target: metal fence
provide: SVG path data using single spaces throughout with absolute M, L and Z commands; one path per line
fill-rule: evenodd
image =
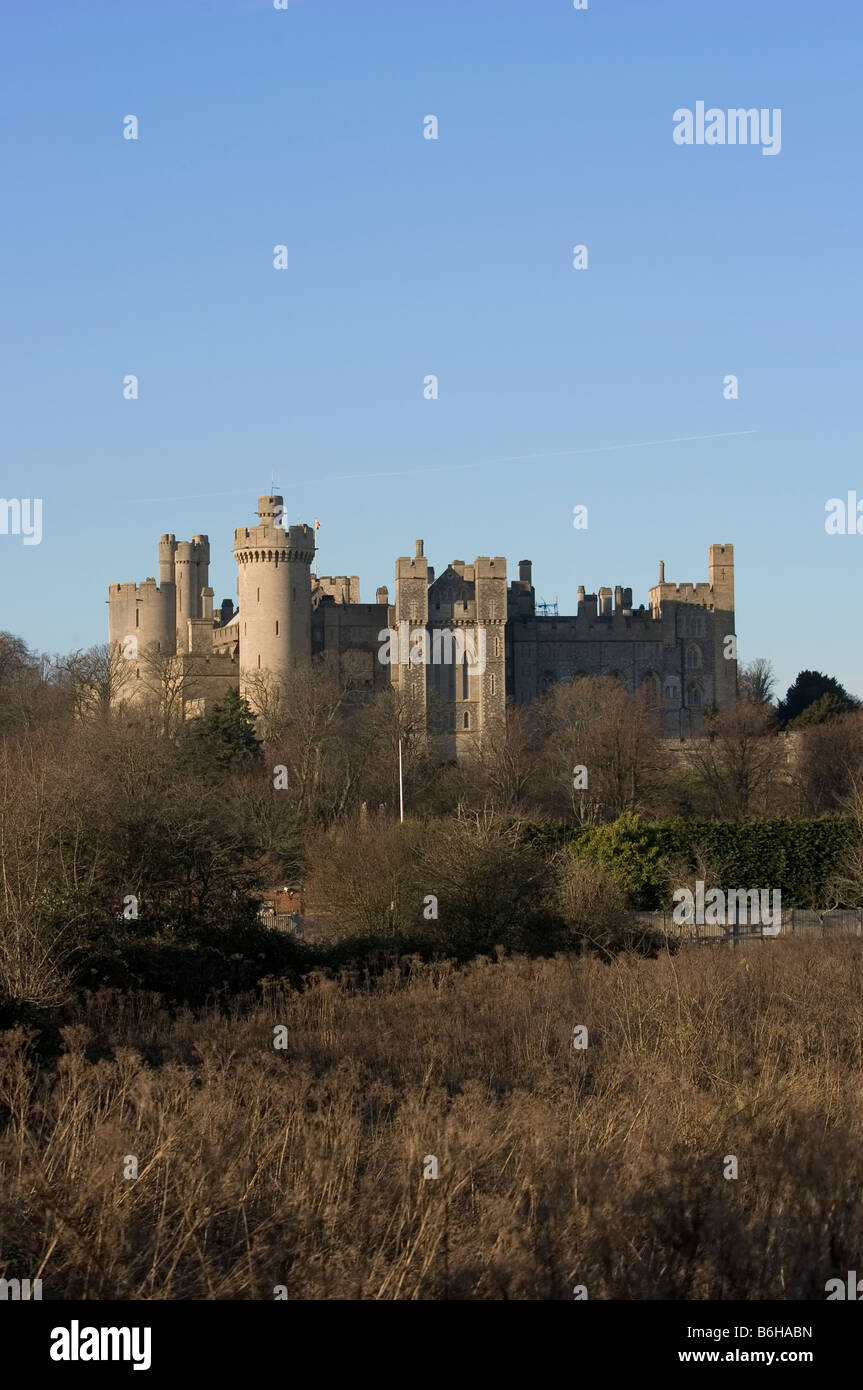
M 259 919 L 264 926 L 292 934 L 301 939 L 304 935 L 304 928 L 301 916 L 298 912 L 284 913 L 277 913 L 273 911 L 259 913 Z
M 672 912 L 642 912 L 634 914 L 638 923 L 684 940 L 696 942 L 748 940 L 810 935 L 826 937 L 863 935 L 863 909 L 823 911 L 796 909 L 783 909 L 777 929 L 759 925 L 716 923 L 698 924 L 674 921 Z

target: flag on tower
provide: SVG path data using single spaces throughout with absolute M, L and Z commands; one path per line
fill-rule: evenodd
M 320 525 L 321 523 L 317 520 L 315 520 L 315 530 L 320 529 Z

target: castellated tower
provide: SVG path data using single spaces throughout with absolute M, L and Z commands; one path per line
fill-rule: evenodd
M 715 686 L 715 704 L 720 707 L 734 701 L 737 691 L 737 660 L 728 658 L 728 639 L 735 631 L 734 557 L 733 544 L 714 544 L 709 546 L 709 584 L 714 596 L 714 609 L 716 616 L 712 633 L 714 652 Z
M 163 534 L 160 539 L 158 548 L 160 579 L 160 584 L 163 588 L 167 584 L 174 585 L 176 580 L 175 567 L 175 555 L 177 547 L 175 536 L 171 534 Z
M 159 585 L 151 576 L 143 584 L 123 583 L 108 586 L 109 642 L 130 664 L 119 668 L 116 704 L 143 703 L 181 708 L 183 717 L 202 712 L 237 684 L 237 671 L 230 654 L 216 649 L 214 638 L 213 590 L 209 587 L 209 538 L 198 534 L 189 542 L 177 542 L 175 535 L 166 532 L 159 540 Z
M 160 566 L 163 561 L 163 546 L 172 542 L 176 589 L 176 622 L 179 650 L 186 650 L 188 641 L 188 621 L 202 618 L 202 590 L 209 587 L 209 568 L 210 554 L 209 541 L 207 535 L 195 535 L 190 542 L 182 541 L 177 543 L 172 536 L 163 536 L 160 545 Z
M 478 726 L 481 733 L 488 733 L 505 723 L 506 696 L 505 654 L 504 633 L 507 615 L 507 582 L 505 557 L 477 557 L 473 567 L 475 579 L 475 619 L 478 630 L 485 630 L 485 671 L 476 678 L 478 710 Z
M 405 630 L 408 634 L 408 650 L 403 652 L 401 639 L 398 645 L 398 660 L 391 665 L 391 680 L 395 688 L 405 694 L 425 718 L 427 706 L 427 668 L 425 663 L 410 662 L 410 633 L 427 627 L 429 611 L 428 606 L 429 572 L 428 561 L 424 554 L 424 542 L 420 539 L 415 542 L 415 557 L 400 557 L 396 560 L 394 617 L 396 628 L 400 635 Z
M 683 705 L 679 720 L 680 735 L 697 734 L 700 729 L 702 711 L 706 708 L 723 708 L 736 698 L 737 676 L 733 544 L 710 544 L 707 583 L 673 583 L 665 581 L 664 564 L 660 564 L 659 582 L 649 590 L 651 618 L 660 620 L 663 626 L 665 676 L 669 678 L 672 657 L 678 664 L 677 682 L 683 695 Z M 668 709 L 666 720 L 666 731 L 677 732 L 673 710 Z
M 289 681 L 292 673 L 311 662 L 311 569 L 315 548 L 314 532 L 308 524 L 300 524 L 285 528 L 282 524 L 283 498 L 279 495 L 258 497 L 258 524 L 250 528 L 237 528 L 234 534 L 234 553 L 238 567 L 240 693 L 253 699 L 257 673 L 268 673 L 278 681 Z
M 175 607 L 175 587 L 172 581 L 157 586 L 155 577 L 149 577 L 143 584 L 117 583 L 110 585 L 108 601 L 109 617 L 109 644 L 113 647 L 118 645 L 131 660 L 153 647 L 162 654 L 173 655 L 176 650 Z

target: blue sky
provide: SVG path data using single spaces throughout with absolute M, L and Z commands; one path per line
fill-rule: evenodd
M 583 13 L 566 0 L 296 0 L 281 12 L 268 0 L 4 0 L 0 25 L 0 157 L 4 195 L 0 388 L 3 496 L 43 498 L 43 543 L 0 535 L 1 624 L 41 650 L 65 651 L 105 640 L 107 584 L 156 574 L 158 534 L 210 534 L 215 600 L 235 595 L 232 528 L 252 522 L 256 495 L 280 483 L 290 521 L 320 519 L 320 573 L 359 573 L 365 601 L 421 535 L 435 568 L 480 554 L 533 559 L 537 595 L 574 612 L 577 586 L 630 585 L 642 603 L 663 559 L 669 580 L 706 580 L 709 543 L 735 543 L 740 657 L 769 656 L 783 691 L 801 666 L 827 670 L 863 696 L 863 653 L 855 632 L 863 536 L 825 534 L 825 501 L 863 487 L 861 460 L 860 117 L 863 11 L 850 1 L 591 0 Z M 782 109 L 782 152 L 769 158 L 757 147 L 675 145 L 672 113 L 701 99 L 710 106 Z M 572 529 L 574 505 L 589 506 L 589 530 Z M 588 245 L 589 269 L 572 269 L 573 245 Z M 139 376 L 139 400 L 122 399 L 125 374 Z M 289 270 L 273 270 L 273 246 L 288 245 Z M 125 115 L 139 117 L 139 140 L 122 139 Z M 723 399 L 723 378 L 739 377 L 739 400 Z M 423 118 L 438 116 L 439 140 L 423 139 Z M 424 400 L 423 379 L 438 375 L 439 399 Z

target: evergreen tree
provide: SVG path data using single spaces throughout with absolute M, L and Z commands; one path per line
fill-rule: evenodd
M 860 707 L 860 701 L 849 693 L 834 677 L 810 670 L 800 672 L 777 707 L 780 724 L 784 729 L 817 704 L 820 708 L 813 712 L 805 722 L 821 722 L 838 714 L 845 713 Z
M 255 732 L 254 717 L 247 701 L 235 691 L 231 690 L 204 715 L 193 721 L 188 729 L 193 751 L 210 755 L 221 768 L 249 763 L 260 758 L 262 744 Z

